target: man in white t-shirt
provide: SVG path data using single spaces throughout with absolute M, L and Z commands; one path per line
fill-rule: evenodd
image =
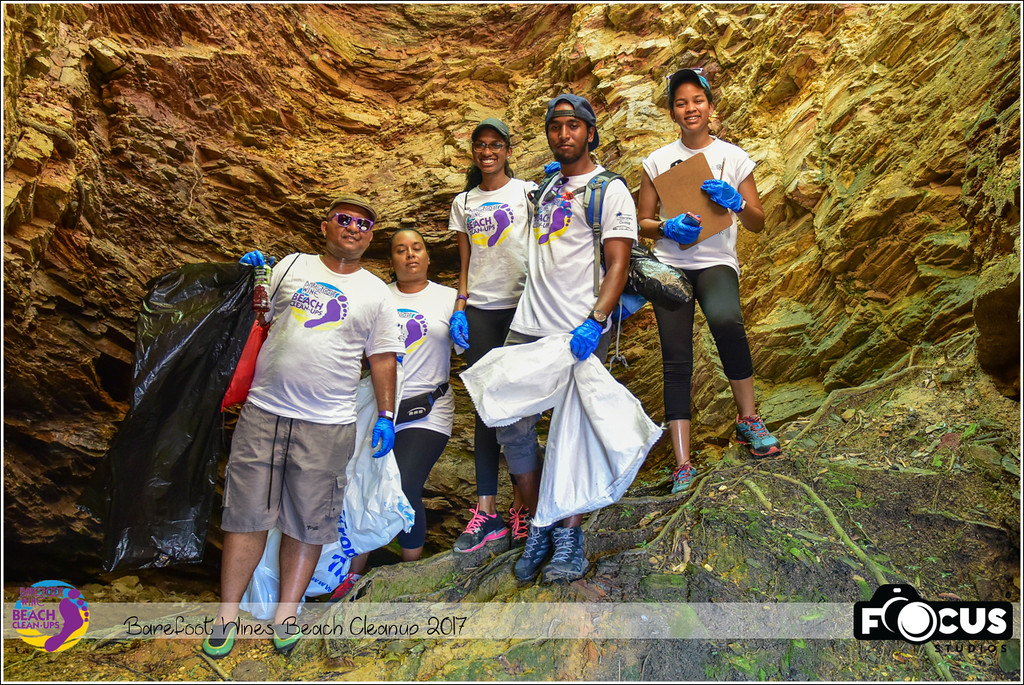
M 637 235 L 635 207 L 627 187 L 620 181 L 609 181 L 602 203 L 600 221 L 604 261 L 599 277 L 599 289 L 595 295 L 595 260 L 594 233 L 586 218 L 583 200 L 585 184 L 605 169 L 593 162 L 589 154 L 599 143 L 595 112 L 586 98 L 565 93 L 549 101 L 545 122 L 547 140 L 555 159 L 561 166 L 561 176 L 538 200 L 528 247 L 527 282 L 505 344 L 520 344 L 555 334 L 572 333 L 571 350 L 579 361 L 596 352 L 601 359 L 607 354 L 611 323 L 609 317 L 626 283 L 631 249 Z M 515 576 L 522 581 L 534 579 L 551 553 L 551 561 L 544 567 L 543 582 L 570 581 L 583 577 L 589 565 L 584 553 L 582 516 L 574 516 L 550 527 L 540 528 L 530 525 L 525 550 L 515 567 Z M 508 465 L 527 499 L 536 499 L 540 478 L 540 465 L 535 427 L 538 415 L 497 430 Z
M 273 272 L 270 284 L 270 331 L 257 359 L 254 379 L 234 433 L 225 479 L 222 524 L 224 532 L 220 613 L 202 650 L 217 659 L 230 653 L 237 631 L 238 604 L 263 553 L 268 530 L 276 526 L 282 533 L 280 552 L 280 599 L 274 616 L 273 641 L 278 652 L 288 653 L 301 636 L 296 621 L 297 607 L 315 569 L 323 544 L 338 540 L 337 524 L 344 497 L 345 468 L 355 449 L 355 390 L 366 354 L 380 416 L 373 430 L 374 457 L 384 456 L 394 444 L 396 354 L 405 351 L 398 337 L 398 316 L 386 283 L 360 267 L 360 258 L 370 244 L 377 213 L 367 201 L 351 194 L 333 201 L 320 227 L 326 245 L 323 255 L 293 254 L 283 258 Z M 264 256 L 256 250 L 245 255 L 241 263 L 264 266 Z

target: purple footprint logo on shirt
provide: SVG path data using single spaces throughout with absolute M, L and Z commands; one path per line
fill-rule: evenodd
M 492 247 L 498 244 L 503 236 L 506 230 L 513 223 L 507 206 L 503 206 L 494 212 L 493 217 L 496 224 L 495 230 L 487 242 L 487 247 Z
M 559 236 L 565 231 L 571 220 L 571 208 L 568 202 L 562 202 L 552 212 L 548 231 L 542 234 L 538 230 L 537 239 L 538 244 L 542 245 Z
M 341 320 L 342 308 L 342 303 L 336 299 L 329 299 L 325 305 L 325 311 L 322 317 L 316 319 L 312 319 L 304 323 L 304 327 L 309 328 L 313 328 L 324 323 L 329 323 Z
M 421 313 L 408 309 L 398 309 L 401 329 L 400 334 L 404 331 L 404 343 L 406 350 L 406 356 L 423 344 L 428 330 L 427 320 Z

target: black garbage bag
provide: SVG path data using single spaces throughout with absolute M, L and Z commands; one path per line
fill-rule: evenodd
M 231 263 L 187 265 L 152 280 L 138 319 L 131 405 L 93 479 L 85 491 L 79 505 L 104 522 L 103 564 L 106 571 L 163 566 L 201 561 L 215 493 L 217 462 L 222 450 L 220 404 L 255 319 L 251 306 L 253 287 L 251 267 Z
M 642 296 L 653 303 L 670 310 L 675 310 L 693 299 L 693 289 L 685 275 L 680 270 L 659 261 L 649 248 L 636 241 L 632 249 L 627 283 L 624 292 Z

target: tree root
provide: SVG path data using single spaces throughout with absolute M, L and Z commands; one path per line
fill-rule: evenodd
M 847 534 L 832 511 L 810 486 L 796 479 L 776 473 L 767 473 L 771 476 L 798 486 L 803 489 L 814 504 L 821 510 L 840 539 L 865 566 L 873 576 L 879 585 L 886 585 L 888 581 L 878 566 Z M 932 643 L 926 643 L 924 647 L 926 655 L 939 675 L 944 680 L 952 680 L 951 673 Z M 905 371 L 910 371 L 912 367 Z
M 763 492 L 758 486 L 748 479 L 745 479 L 741 481 L 747 488 L 767 510 L 772 511 L 773 507 Z
M 1005 533 L 1007 533 L 1006 529 L 998 525 L 992 523 L 976 520 L 966 519 L 947 511 L 925 508 L 918 508 L 910 511 L 911 514 L 918 515 L 930 515 L 939 516 L 953 521 L 987 528 Z
M 826 415 L 831 409 L 834 404 L 841 400 L 884 388 L 912 373 L 923 370 L 923 366 L 913 365 L 874 382 L 852 388 L 844 388 L 831 392 L 819 409 L 812 415 L 807 425 L 789 442 L 792 444 L 801 439 L 813 428 L 817 426 L 822 417 Z
M 197 653 L 211 668 L 223 680 L 228 681 L 232 680 L 231 676 L 218 665 L 215 661 L 202 651 L 201 647 L 196 647 L 195 650 Z
M 68 160 L 72 159 L 77 155 L 78 149 L 77 144 L 69 134 L 57 128 L 17 113 L 17 118 L 18 122 L 25 126 L 35 129 L 54 138 L 54 143 L 55 147 L 62 157 Z

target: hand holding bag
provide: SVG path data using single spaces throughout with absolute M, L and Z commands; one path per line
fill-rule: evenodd
M 262 322 L 262 315 L 258 315 L 254 321 L 248 338 L 221 404 L 222 411 L 234 405 L 245 403 L 248 393 L 254 379 L 256 361 L 262 346 L 268 336 L 270 324 Z M 300 255 L 296 255 L 286 269 L 278 286 L 283 282 L 284 278 Z M 276 287 L 269 299 L 272 303 L 278 289 Z

